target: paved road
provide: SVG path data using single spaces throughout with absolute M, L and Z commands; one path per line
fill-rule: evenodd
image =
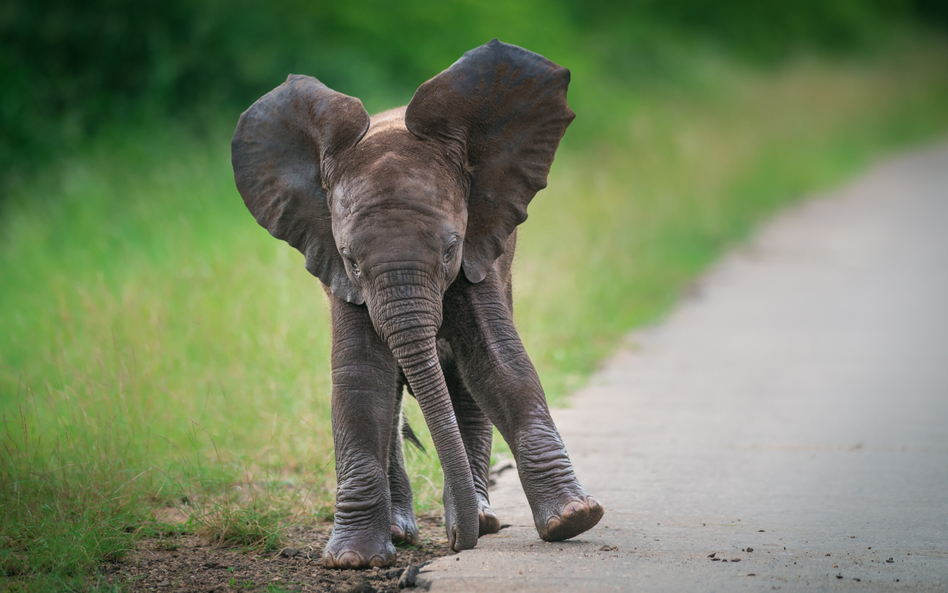
M 571 408 L 553 412 L 581 481 L 603 502 L 607 513 L 597 528 L 571 541 L 551 544 L 538 540 L 515 471 L 503 473 L 491 498 L 501 520 L 512 527 L 480 540 L 476 549 L 436 561 L 421 574 L 434 591 L 799 591 L 948 591 L 948 145 L 888 162 L 834 195 L 811 200 L 764 227 L 752 243 L 727 257 L 701 281 L 697 295 L 684 302 L 659 326 L 637 334 L 573 400 Z

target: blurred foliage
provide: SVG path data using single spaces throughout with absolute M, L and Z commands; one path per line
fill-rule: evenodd
M 26 171 L 33 160 L 73 149 L 103 128 L 139 123 L 169 115 L 200 121 L 203 114 L 225 112 L 233 116 L 292 72 L 313 74 L 335 89 L 362 98 L 370 112 L 406 102 L 417 85 L 454 62 L 462 53 L 495 37 L 527 47 L 609 84 L 628 85 L 647 77 L 675 74 L 675 51 L 718 51 L 768 65 L 801 49 L 833 51 L 862 50 L 884 42 L 894 29 L 916 22 L 948 24 L 948 7 L 938 0 L 814 0 L 751 2 L 744 0 L 587 0 L 524 0 L 499 4 L 465 0 L 450 2 L 367 0 L 337 2 L 302 0 L 165 0 L 161 2 L 136 2 L 129 0 L 8 0 L 0 6 L 0 169 L 7 178 Z
M 939 16 L 943 24 L 948 24 L 948 10 L 937 2 L 905 0 L 795 0 L 791 2 L 779 1 L 728 0 L 724 1 L 698 0 L 640 0 L 631 4 L 656 22 L 665 23 L 676 33 L 694 35 L 748 59 L 766 62 L 780 59 L 799 49 L 813 48 L 829 51 L 863 50 L 876 44 L 886 36 L 894 24 L 915 21 L 930 22 L 932 16 Z M 602 17 L 604 11 L 595 11 Z

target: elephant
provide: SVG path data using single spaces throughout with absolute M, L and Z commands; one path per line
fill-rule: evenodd
M 488 481 L 493 425 L 511 447 L 539 536 L 545 541 L 567 540 L 595 526 L 604 514 L 603 506 L 581 486 L 550 413 L 539 378 L 514 326 L 511 275 L 517 226 L 527 218 L 527 205 L 544 186 L 559 142 L 575 115 L 565 102 L 570 72 L 534 52 L 495 40 L 468 52 L 446 70 L 420 86 L 407 106 L 369 116 L 359 99 L 336 92 L 310 76 L 293 75 L 241 114 L 232 142 L 232 161 L 237 189 L 258 224 L 305 255 L 305 268 L 320 280 L 329 302 L 331 320 L 332 426 L 337 484 L 334 527 L 321 559 L 327 568 L 361 568 L 392 565 L 396 557 L 394 543 L 419 541 L 403 454 L 402 395 L 406 386 L 420 406 L 444 473 L 444 516 L 448 543 L 453 551 L 472 549 L 481 535 L 498 532 L 502 525 L 489 504 Z

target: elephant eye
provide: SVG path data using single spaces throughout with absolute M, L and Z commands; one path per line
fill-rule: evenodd
M 350 255 L 348 249 L 343 249 L 342 253 L 352 272 L 355 277 L 359 277 L 361 274 L 360 268 L 354 260 Z
M 458 243 L 454 242 L 449 245 L 444 254 L 444 264 L 449 264 L 453 261 L 456 251 L 457 244 Z

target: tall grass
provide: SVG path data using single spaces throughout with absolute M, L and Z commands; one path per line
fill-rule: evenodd
M 233 122 L 209 121 L 203 134 L 166 124 L 112 134 L 16 188 L 3 208 L 0 232 L 0 570 L 9 575 L 41 573 L 66 581 L 126 552 L 156 506 L 175 505 L 211 531 L 231 519 L 272 521 L 247 535 L 271 536 L 273 516 L 330 517 L 334 492 L 327 305 L 317 280 L 305 272 L 301 256 L 257 227 L 233 187 L 228 148 Z M 756 222 L 792 200 L 839 182 L 883 152 L 948 131 L 948 49 L 930 44 L 866 62 L 832 62 L 801 59 L 769 75 L 710 58 L 698 60 L 687 85 L 655 85 L 631 96 L 603 96 L 610 133 L 596 140 L 583 131 L 583 109 L 601 98 L 577 93 L 578 133 L 568 133 L 553 169 L 549 188 L 538 196 L 521 231 L 515 275 L 518 326 L 553 402 L 561 403 L 630 328 L 660 317 L 692 279 L 727 246 L 743 239 Z M 436 509 L 440 498 L 440 471 L 415 403 L 408 403 L 410 417 L 428 444 L 429 454 L 408 453 L 419 510 Z

